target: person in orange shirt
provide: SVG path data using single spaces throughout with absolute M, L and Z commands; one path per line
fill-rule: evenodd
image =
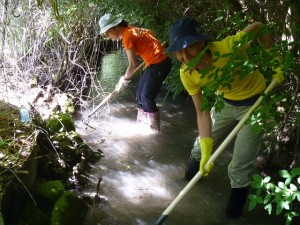
M 128 60 L 128 66 L 124 76 L 121 77 L 121 81 L 127 82 L 134 76 L 134 72 L 137 67 L 137 56 L 139 55 L 143 60 L 147 66 L 140 80 L 136 93 L 136 98 L 138 106 L 137 118 L 137 122 L 145 124 L 153 130 L 160 131 L 160 114 L 155 100 L 160 89 L 165 79 L 170 72 L 172 67 L 171 59 L 164 53 L 164 48 L 150 30 L 129 25 L 122 16 L 116 16 L 109 13 L 102 16 L 99 21 L 100 33 L 113 40 L 122 39 L 122 43 L 125 49 Z

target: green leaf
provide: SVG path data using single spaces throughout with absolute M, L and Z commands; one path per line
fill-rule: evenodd
M 204 49 L 201 51 L 200 52 L 198 55 L 190 60 L 187 65 L 186 71 L 196 67 L 196 66 L 199 62 L 201 58 L 202 58 L 206 51 L 209 47 L 209 43 L 208 45 L 206 45 Z
M 272 204 L 270 203 L 268 204 L 266 204 L 264 208 L 266 211 L 267 209 L 269 216 L 271 214 L 272 210 Z
M 291 177 L 290 173 L 286 170 L 280 170 L 279 173 L 280 176 L 284 178 L 290 178 Z
M 262 187 L 263 185 L 263 180 L 261 176 L 257 174 L 255 174 L 252 179 L 253 179 L 251 183 L 251 185 L 252 187 L 257 189 Z
M 276 191 L 274 195 L 275 197 L 274 198 L 277 203 L 281 201 L 282 201 L 283 192 L 281 191 L 277 192 Z
M 272 194 L 267 194 L 264 199 L 263 203 L 266 204 L 271 200 L 272 196 Z
M 283 209 L 283 201 L 281 201 L 277 203 L 276 211 L 276 215 L 282 214 L 281 213 Z
M 291 177 L 293 178 L 300 175 L 300 167 L 296 167 L 292 169 L 291 172 Z
M 263 198 L 261 197 L 257 197 L 259 198 L 256 198 L 257 203 L 263 203 Z
M 282 205 L 284 209 L 289 210 L 290 210 L 290 203 L 287 201 L 283 201 Z
M 278 182 L 278 187 L 285 190 L 286 189 L 288 188 L 286 186 L 285 183 L 282 182 Z
M 291 194 L 286 196 L 286 201 L 288 201 L 290 203 L 294 201 L 296 197 L 296 194 Z
M 257 196 L 253 194 L 249 194 L 251 195 L 248 195 L 249 200 L 255 200 Z
M 269 191 L 273 192 L 275 189 L 275 185 L 273 183 L 270 183 L 266 184 L 266 189 Z
M 293 217 L 289 214 L 287 214 L 286 221 L 285 225 L 290 225 Z
M 296 185 L 292 183 L 290 185 L 290 189 L 292 192 L 296 192 L 298 189 Z
M 256 195 L 259 196 L 260 196 L 262 192 L 262 189 L 260 187 L 258 190 L 257 188 Z
M 296 195 L 298 201 L 300 202 L 300 192 L 298 192 L 294 195 Z
M 255 200 L 251 200 L 253 201 L 250 201 L 248 207 L 248 211 L 251 211 L 256 207 L 257 203 Z
M 268 183 L 271 179 L 271 177 L 270 176 L 266 176 L 263 180 L 264 183 Z
M 286 179 L 284 183 L 286 184 L 284 185 L 289 185 L 291 183 L 292 179 L 291 177 L 290 177 Z

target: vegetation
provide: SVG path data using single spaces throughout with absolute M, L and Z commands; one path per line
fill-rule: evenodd
M 256 204 L 263 204 L 265 209 L 266 209 L 270 215 L 275 209 L 277 216 L 283 213 L 286 217 L 286 225 L 290 225 L 293 218 L 299 216 L 300 196 L 300 168 L 294 168 L 289 172 L 286 170 L 279 170 L 280 179 L 277 183 L 271 180 L 270 176 L 263 177 L 259 175 L 255 175 L 252 182 L 251 186 L 256 189 L 256 193 L 249 195 L 250 201 L 248 210 L 253 210 L 256 206 Z
M 300 44 L 300 2 L 296 0 L 277 1 L 265 0 L 250 1 L 226 0 L 220 4 L 218 0 L 207 1 L 197 0 L 186 1 L 174 0 L 122 0 L 118 1 L 80 0 L 61 1 L 63 0 L 36 1 L 22 0 L 17 1 L 5 0 L 0 2 L 1 13 L 0 18 L 0 88 L 1 92 L 0 97 L 6 100 L 15 100 L 20 103 L 28 102 L 43 121 L 49 119 L 54 112 L 72 113 L 68 105 L 79 106 L 81 110 L 89 107 L 91 103 L 106 96 L 101 83 L 97 79 L 97 71 L 102 54 L 120 45 L 104 39 L 99 34 L 98 20 L 103 13 L 111 12 L 117 14 L 123 14 L 130 24 L 141 26 L 152 29 L 158 38 L 162 41 L 168 40 L 168 27 L 175 20 L 183 16 L 190 16 L 199 21 L 202 30 L 214 39 L 218 40 L 229 34 L 233 34 L 242 29 L 248 24 L 254 21 L 260 21 L 266 24 L 267 31 L 271 33 L 279 53 L 284 63 L 286 80 L 274 90 L 264 98 L 260 108 L 255 111 L 248 122 L 255 124 L 257 129 L 264 131 L 265 150 L 260 154 L 264 162 L 261 166 L 261 179 L 265 182 L 271 177 L 280 180 L 276 175 L 281 170 L 289 171 L 300 166 L 300 107 L 299 78 L 300 68 L 299 64 Z M 16 130 L 12 130 L 9 137 L 5 132 L 11 124 L 11 120 L 2 121 L 0 116 L 1 127 L 0 134 L 0 146 L 8 151 L 1 150 L 1 166 L 14 172 L 18 164 L 6 159 L 9 152 L 12 159 L 23 146 L 20 135 Z M 270 82 L 272 73 L 269 67 L 270 59 L 273 53 L 267 54 L 260 50 L 260 46 L 254 43 L 249 59 L 242 65 L 245 72 L 254 68 L 259 68 Z M 175 98 L 181 94 L 185 94 L 178 75 L 179 63 L 175 60 L 171 75 L 167 77 L 166 86 L 170 94 Z M 74 146 L 75 134 L 62 129 L 63 134 L 71 141 L 63 143 L 67 153 L 78 151 L 84 146 L 79 143 Z M 216 89 L 212 86 L 205 89 L 208 101 Z M 51 157 L 59 161 L 61 165 L 65 165 L 51 146 Z M 62 95 L 69 100 L 68 104 L 57 104 L 60 100 Z M 52 168 L 58 169 L 57 164 L 53 165 L 53 160 L 49 160 L 46 164 Z M 44 130 L 40 128 L 41 123 L 37 123 L 38 134 L 45 134 Z M 222 108 L 222 100 L 217 98 L 218 106 Z M 41 135 L 43 141 L 48 141 L 47 135 Z M 53 142 L 59 151 L 64 148 Z M 43 112 L 45 108 L 50 109 L 50 113 Z M 226 70 L 231 70 L 229 64 Z M 258 179 L 256 175 L 254 182 Z M 17 116 L 16 112 L 12 113 Z
M 51 212 L 52 209 L 55 203 L 63 193 L 64 193 L 65 189 L 61 181 L 43 181 L 39 183 L 31 190 L 31 191 L 33 195 L 37 202 L 37 205 L 44 211 L 48 213 Z
M 85 215 L 87 208 L 83 201 L 78 198 L 74 193 L 70 192 L 65 192 L 58 200 L 54 206 L 54 208 L 51 215 L 51 225 L 82 225 L 83 220 L 84 222 Z

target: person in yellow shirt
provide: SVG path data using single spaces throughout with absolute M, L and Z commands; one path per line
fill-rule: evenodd
M 113 40 L 123 39 L 122 40 L 123 47 L 125 48 L 128 61 L 128 66 L 124 76 L 121 77 L 120 81 L 128 82 L 134 76 L 134 72 L 137 67 L 137 56 L 139 55 L 143 60 L 147 66 L 141 78 L 136 92 L 137 108 L 137 122 L 144 124 L 155 131 L 160 131 L 160 112 L 156 104 L 156 97 L 165 79 L 171 70 L 172 64 L 171 59 L 164 52 L 165 49 L 153 34 L 151 30 L 129 25 L 123 16 L 116 16 L 108 12 L 99 19 L 100 33 Z
M 186 90 L 192 98 L 197 114 L 198 136 L 195 141 L 187 166 L 185 174 L 186 179 L 192 179 L 195 174 L 199 171 L 206 177 L 213 167 L 213 164 L 209 165 L 207 170 L 203 169 L 211 155 L 213 150 L 220 145 L 242 117 L 251 107 L 259 97 L 266 87 L 266 81 L 264 77 L 257 69 L 249 70 L 249 73 L 241 75 L 241 69 L 240 56 L 247 53 L 245 51 L 251 47 L 247 38 L 254 35 L 258 41 L 266 51 L 270 50 L 273 44 L 270 34 L 260 34 L 263 23 L 257 22 L 249 25 L 243 30 L 220 41 L 212 41 L 210 37 L 200 32 L 198 24 L 193 18 L 181 18 L 172 24 L 169 29 L 170 40 L 170 44 L 164 53 L 173 54 L 182 64 L 180 71 L 180 78 Z M 234 142 L 234 147 L 231 161 L 228 167 L 228 174 L 230 179 L 231 191 L 226 211 L 227 216 L 233 218 L 241 216 L 244 207 L 251 179 L 250 175 L 253 171 L 253 164 L 256 160 L 257 154 L 261 149 L 262 145 L 262 133 L 254 132 L 250 124 L 245 124 L 238 133 Z M 217 83 L 217 94 L 223 98 L 225 106 L 220 112 L 214 107 L 210 110 L 202 110 L 203 96 L 203 86 Z M 279 84 L 283 79 L 283 74 L 281 68 L 276 68 L 274 78 Z M 235 68 L 232 59 L 236 60 L 237 69 Z M 221 81 L 223 77 L 223 84 Z

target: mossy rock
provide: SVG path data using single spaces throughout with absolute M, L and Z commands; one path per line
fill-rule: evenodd
M 64 131 L 64 130 L 68 132 L 73 131 L 75 131 L 75 127 L 74 122 L 72 118 L 69 114 L 61 113 L 57 114 L 52 115 L 47 123 L 46 127 L 55 133 Z
M 32 225 L 42 225 L 40 224 L 46 225 L 50 225 L 50 217 L 44 212 L 36 206 L 31 202 L 28 202 L 25 206 L 22 213 L 21 220 L 22 221 L 21 224 Z
M 64 193 L 65 189 L 61 181 L 54 180 L 56 181 L 46 181 L 39 183 L 33 188 L 32 192 L 37 202 L 38 206 L 46 212 L 51 212 L 55 203 L 60 197 Z
M 51 216 L 51 225 L 82 225 L 86 215 L 87 207 L 84 203 L 83 200 L 79 199 L 75 194 L 69 191 L 66 191 L 59 199 L 55 204 Z

